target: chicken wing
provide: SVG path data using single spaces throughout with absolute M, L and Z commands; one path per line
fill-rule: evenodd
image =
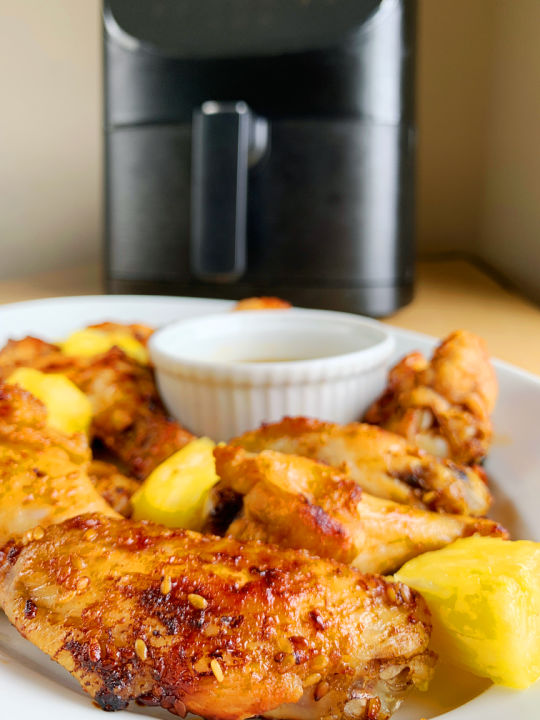
M 0 380 L 6 380 L 18 367 L 30 367 L 43 372 L 60 372 L 71 369 L 75 364 L 74 359 L 64 355 L 58 346 L 30 336 L 19 340 L 9 340 L 0 351 Z
M 20 340 L 9 340 L 0 351 L 0 378 L 5 379 L 18 367 L 30 367 L 47 372 L 62 372 L 63 368 L 67 370 L 78 365 L 77 359 L 64 354 L 59 346 L 34 337 L 29 336 Z M 106 333 L 113 333 L 121 331 L 131 334 L 135 340 L 146 346 L 149 338 L 154 331 L 150 327 L 140 324 L 133 324 L 129 325 L 110 322 L 104 322 L 87 326 Z
M 88 476 L 90 454 L 84 435 L 68 437 L 49 428 L 46 423 L 46 411 L 41 402 L 17 386 L 0 384 L 0 547 L 13 535 L 27 533 L 29 537 L 42 535 L 44 526 L 72 517 L 82 512 L 99 512 L 109 516 L 116 514 L 95 490 Z
M 387 388 L 366 413 L 365 420 L 406 437 L 411 442 L 433 454 L 467 464 L 481 462 L 488 450 L 492 433 L 490 414 L 493 410 L 497 394 L 497 379 L 483 340 L 470 332 L 456 331 L 447 337 L 435 351 L 430 363 L 418 352 L 406 356 L 390 371 Z
M 492 501 L 482 469 L 456 465 L 453 461 L 433 457 L 411 445 L 400 436 L 371 425 L 356 423 L 342 425 L 301 418 L 284 418 L 281 422 L 265 425 L 230 441 L 230 445 L 237 445 L 255 453 L 266 449 L 305 456 L 345 470 L 365 491 L 375 496 L 435 511 L 480 516 L 486 513 Z
M 100 330 L 101 332 L 114 333 L 121 331 L 127 332 L 131 334 L 135 340 L 146 346 L 150 337 L 153 333 L 154 329 L 146 325 L 138 323 L 132 324 L 124 324 L 108 321 L 90 325 L 88 327 L 92 329 Z
M 371 496 L 363 492 L 355 482 L 335 469 L 307 458 L 270 451 L 252 454 L 239 447 L 219 446 L 214 449 L 217 473 L 221 480 L 212 492 L 213 509 L 209 527 L 242 541 L 259 540 L 290 548 L 303 548 L 320 556 L 352 564 L 363 572 L 389 573 L 395 571 L 408 560 L 424 552 L 438 549 L 458 538 L 475 534 L 507 537 L 507 532 L 492 520 L 431 512 Z
M 92 434 L 126 465 L 127 471 L 137 479 L 143 479 L 160 463 L 195 437 L 167 415 L 158 393 L 151 368 L 141 365 L 118 348 L 114 347 L 104 354 L 88 358 L 76 358 L 64 356 L 59 347 L 35 338 L 29 337 L 19 341 L 10 341 L 0 352 L 0 378 L 7 378 L 17 366 L 33 367 L 43 372 L 62 372 L 70 379 L 90 398 L 93 408 Z
M 135 478 L 144 479 L 157 465 L 195 438 L 178 423 L 167 416 L 156 387 L 152 370 L 130 358 L 118 348 L 113 348 L 106 353 L 79 364 L 68 376 L 89 397 L 93 406 L 93 416 L 92 429 L 94 434 L 112 453 L 118 457 Z
M 263 297 L 252 297 L 243 299 L 237 302 L 232 311 L 268 310 L 282 310 L 291 308 L 291 304 L 287 301 L 281 299 L 276 297 L 261 296 Z
M 359 573 L 349 567 L 297 551 L 284 551 L 257 543 L 241 545 L 234 540 L 89 514 L 47 528 L 42 536 L 29 542 L 11 541 L 0 552 L 0 604 L 17 630 L 74 675 L 88 693 L 106 710 L 123 709 L 134 698 L 144 705 L 160 705 L 183 717 L 187 711 L 218 720 L 238 720 L 258 715 L 295 720 L 351 718 L 375 720 L 388 719 L 410 686 L 426 686 L 435 657 L 427 649 L 431 629 L 429 614 L 422 598 L 406 586 Z

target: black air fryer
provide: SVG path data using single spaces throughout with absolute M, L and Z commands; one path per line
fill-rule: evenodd
M 278 295 L 298 305 L 352 311 L 377 316 L 387 315 L 411 299 L 413 278 L 414 40 L 415 0 L 106 0 L 104 6 L 106 116 L 106 221 L 108 289 L 112 292 L 158 293 L 235 299 L 252 295 Z

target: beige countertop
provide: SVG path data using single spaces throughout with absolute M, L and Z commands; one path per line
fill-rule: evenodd
M 416 294 L 412 303 L 384 321 L 395 326 L 441 337 L 458 328 L 468 329 L 484 337 L 493 355 L 535 373 L 540 374 L 540 308 L 505 288 L 471 264 L 461 261 L 435 261 L 419 263 Z M 4 303 L 56 296 L 98 294 L 104 291 L 99 268 L 90 266 L 40 274 L 14 280 L 0 281 L 0 303 Z

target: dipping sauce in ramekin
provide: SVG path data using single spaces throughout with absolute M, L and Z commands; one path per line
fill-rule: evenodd
M 225 440 L 266 422 L 277 421 L 286 415 L 302 415 L 343 423 L 359 419 L 368 405 L 383 388 L 394 341 L 382 325 L 368 319 L 346 313 L 297 309 L 210 315 L 169 325 L 156 332 L 150 340 L 149 347 L 160 392 L 168 409 L 176 419 L 196 434 L 205 434 L 216 440 Z

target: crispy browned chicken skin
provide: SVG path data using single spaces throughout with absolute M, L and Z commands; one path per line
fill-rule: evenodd
M 278 544 L 282 547 L 303 548 L 318 555 L 352 564 L 364 572 L 390 573 L 396 571 L 406 561 L 424 552 L 438 549 L 458 538 L 475 534 L 507 537 L 507 532 L 492 520 L 431 512 L 371 496 L 363 492 L 353 480 L 333 468 L 306 458 L 267 450 L 255 455 L 239 447 L 219 446 L 214 449 L 217 473 L 221 479 L 213 491 L 214 510 L 209 520 L 214 527 L 239 540 L 257 540 Z
M 233 540 L 96 515 L 84 515 L 47 528 L 43 536 L 26 543 L 14 539 L 0 551 L 0 605 L 21 634 L 70 671 L 103 709 L 122 709 L 132 700 L 162 706 L 182 716 L 188 711 L 207 718 L 237 720 L 257 715 L 291 718 L 351 718 L 377 720 L 388 718 L 411 685 L 425 686 L 435 658 L 427 649 L 431 629 L 429 614 L 422 598 L 408 588 L 299 551 L 286 551 L 256 543 L 242 545 Z
M 492 501 L 482 470 L 458 465 L 451 461 L 438 458 L 421 451 L 400 436 L 371 425 L 356 423 L 342 425 L 298 417 L 284 419 L 277 423 L 264 425 L 230 441 L 231 445 L 241 446 L 250 451 L 257 452 L 267 449 L 308 457 L 344 470 L 367 492 L 375 496 L 436 511 L 480 516 L 486 513 Z
M 365 420 L 397 433 L 430 452 L 466 464 L 480 462 L 487 453 L 492 435 L 490 415 L 494 408 L 497 394 L 497 381 L 484 341 L 472 333 L 460 330 L 449 335 L 436 349 L 429 363 L 420 352 L 410 353 L 390 371 L 387 388 L 366 413 Z
M 6 379 L 17 366 L 33 367 L 44 372 L 61 372 L 71 379 L 91 400 L 94 414 L 92 432 L 124 465 L 128 473 L 138 479 L 144 479 L 157 465 L 195 437 L 167 415 L 156 388 L 152 369 L 140 364 L 116 347 L 104 354 L 89 358 L 76 358 L 64 356 L 59 347 L 35 338 L 28 337 L 19 341 L 9 341 L 0 353 L 0 378 Z

